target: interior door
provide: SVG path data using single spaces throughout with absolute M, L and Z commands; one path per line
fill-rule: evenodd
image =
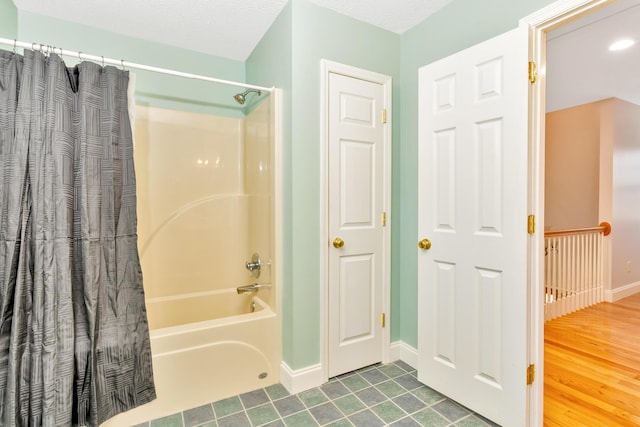
M 383 349 L 382 327 L 380 321 L 382 312 L 383 248 L 383 231 L 380 218 L 383 210 L 384 182 L 384 133 L 381 119 L 384 106 L 384 85 L 335 73 L 330 73 L 328 83 L 328 148 L 329 194 L 328 219 L 329 241 L 328 270 L 329 286 L 328 309 L 328 372 L 330 377 L 381 361 Z
M 527 296 L 527 164 L 528 46 L 526 29 L 519 28 L 419 69 L 419 303 L 419 357 L 418 380 L 501 425 L 508 426 L 526 426 L 527 410 L 528 323 Z

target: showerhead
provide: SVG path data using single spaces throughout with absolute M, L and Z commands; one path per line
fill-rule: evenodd
M 249 89 L 241 93 L 239 93 L 233 96 L 235 100 L 238 104 L 242 105 L 244 104 L 246 99 L 246 95 L 252 92 L 256 92 L 258 96 L 262 95 L 260 90 L 253 89 Z

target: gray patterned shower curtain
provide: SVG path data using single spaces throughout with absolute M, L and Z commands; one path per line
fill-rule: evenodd
M 69 69 L 58 55 L 26 50 L 23 55 L 0 50 L 0 426 L 96 426 L 114 415 L 155 399 L 149 337 L 137 244 L 136 199 L 132 138 L 127 108 L 128 73 L 111 66 L 103 67 L 86 61 Z

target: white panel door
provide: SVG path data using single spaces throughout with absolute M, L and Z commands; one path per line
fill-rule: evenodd
M 330 377 L 381 361 L 383 346 L 380 317 L 382 313 L 383 232 L 380 220 L 383 209 L 384 171 L 384 133 L 381 121 L 384 98 L 384 85 L 333 73 L 329 74 L 328 123 L 329 203 L 328 207 L 329 227 L 329 287 L 328 310 L 329 323 L 328 338 L 328 372 Z
M 527 260 L 527 105 L 528 100 L 527 55 L 527 33 L 522 29 L 517 29 L 421 68 L 419 75 L 419 240 L 428 239 L 432 246 L 428 249 L 419 249 L 419 357 L 418 376 L 419 380 L 501 425 L 508 426 L 524 426 L 527 419 Z

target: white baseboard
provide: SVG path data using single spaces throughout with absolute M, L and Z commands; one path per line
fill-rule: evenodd
M 284 361 L 281 363 L 280 376 L 280 382 L 291 394 L 295 394 L 322 385 L 328 380 L 320 364 L 313 365 L 297 370 L 292 370 Z M 389 351 L 390 361 L 401 360 L 417 370 L 418 362 L 418 350 L 402 341 L 397 341 L 390 344 Z
M 609 290 L 605 290 L 605 301 L 610 302 L 614 302 L 626 297 L 633 295 L 640 292 L 640 282 L 635 282 L 630 284 L 620 287 Z
M 293 371 L 284 361 L 281 363 L 280 382 L 292 395 L 321 385 L 328 381 L 320 364 L 310 366 Z
M 396 341 L 391 343 L 389 351 L 390 353 L 390 361 L 402 360 L 403 361 L 415 369 L 417 369 L 418 363 L 418 350 L 415 348 L 402 341 Z

